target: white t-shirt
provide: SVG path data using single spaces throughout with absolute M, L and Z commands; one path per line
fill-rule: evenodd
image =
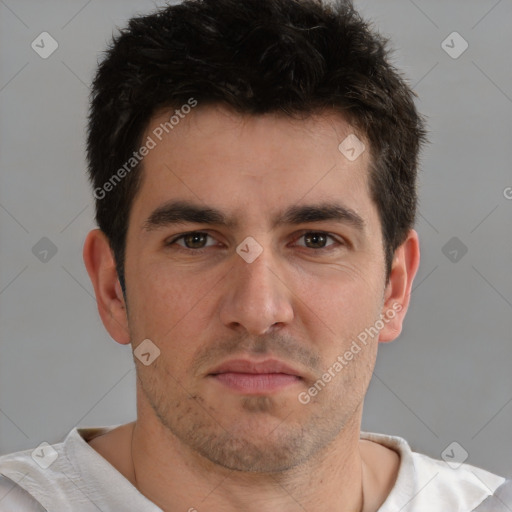
M 42 445 L 34 450 L 29 450 L 6 455 L 0 457 L 0 474 L 11 480 L 0 479 L 0 512 L 13 512 L 21 509 L 15 506 L 31 495 L 42 507 L 23 507 L 23 512 L 46 510 L 50 512 L 70 511 L 75 512 L 162 512 L 160 508 L 145 497 L 120 473 L 85 441 L 115 428 L 116 426 L 73 429 L 62 443 L 51 445 Z M 399 437 L 361 432 L 361 437 L 381 444 L 397 451 L 401 458 L 397 481 L 379 512 L 469 512 L 476 509 L 497 512 L 502 502 L 498 497 L 491 497 L 498 488 L 502 489 L 505 479 L 465 463 L 453 470 L 446 462 L 433 459 L 425 455 L 412 452 L 407 442 Z

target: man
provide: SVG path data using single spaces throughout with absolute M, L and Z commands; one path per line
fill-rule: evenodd
M 400 334 L 419 260 L 419 242 L 414 227 L 418 155 L 425 136 L 424 124 L 413 103 L 413 93 L 386 59 L 386 41 L 371 31 L 349 3 L 306 0 L 191 0 L 136 19 L 114 41 L 94 80 L 88 137 L 88 158 L 99 228 L 90 232 L 84 246 L 84 261 L 93 284 L 102 321 L 115 341 L 132 346 L 137 372 L 137 420 L 117 427 L 74 429 L 63 443 L 0 458 L 5 494 L 0 510 L 95 511 L 316 511 L 363 512 L 500 510 L 511 503 L 506 479 L 466 464 L 453 471 L 447 464 L 413 452 L 402 438 L 360 432 L 363 403 L 375 363 L 378 343 L 391 341 Z

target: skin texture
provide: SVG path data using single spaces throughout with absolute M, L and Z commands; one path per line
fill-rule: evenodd
M 394 483 L 399 462 L 397 453 L 359 438 L 363 401 L 374 367 L 378 343 L 392 340 L 399 336 L 419 262 L 419 242 L 413 229 L 395 255 L 390 279 L 386 284 L 384 252 L 379 215 L 369 193 L 368 172 L 370 153 L 367 148 L 354 162 L 347 159 L 337 147 L 353 130 L 339 115 L 329 111 L 301 121 L 275 115 L 241 116 L 220 106 L 197 106 L 144 157 L 143 181 L 130 212 L 125 265 L 127 304 L 122 294 L 109 244 L 101 230 L 92 230 L 84 245 L 84 260 L 96 292 L 99 312 L 107 330 L 117 342 L 135 347 L 148 338 L 160 349 L 160 355 L 147 367 L 137 359 L 137 420 L 91 441 L 91 445 L 163 510 L 270 511 L 329 510 L 370 512 L 378 509 Z M 280 390 L 251 394 L 233 390 L 210 375 L 218 365 L 235 358 L 255 360 L 277 359 L 292 367 L 300 378 Z M 147 227 L 146 221 L 158 206 L 178 200 L 221 211 L 230 222 L 225 225 L 188 222 Z M 298 400 L 299 393 L 306 391 L 348 350 L 358 335 L 393 310 L 393 318 L 305 405 Z M 333 219 L 277 224 L 272 221 L 291 207 L 328 204 L 340 205 L 361 217 L 363 226 Z M 255 239 L 263 252 L 249 264 L 235 250 L 248 237 Z M 193 231 L 210 235 L 196 240 L 207 245 L 200 249 L 188 248 L 181 235 Z M 153 118 L 143 140 L 170 115 L 164 111 Z M 319 232 L 331 235 L 326 238 L 310 236 Z M 364 509 L 360 491 L 364 483 Z

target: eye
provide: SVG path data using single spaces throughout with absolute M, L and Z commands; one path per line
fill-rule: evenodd
M 216 241 L 208 233 L 202 232 L 196 231 L 198 232 L 191 232 L 183 234 L 169 241 L 166 245 L 171 245 L 175 244 L 188 249 L 202 249 L 216 244 Z
M 300 236 L 297 240 L 297 244 L 303 247 L 311 249 L 324 249 L 336 244 L 341 245 L 343 244 L 328 233 L 322 232 L 306 232 Z M 299 243 L 300 240 L 303 240 L 303 243 Z
M 209 234 L 205 232 L 196 231 L 192 232 L 184 233 L 166 243 L 167 246 L 177 245 L 185 250 L 199 251 L 208 247 L 218 245 L 218 242 Z M 308 249 L 319 250 L 325 249 L 328 250 L 331 246 L 344 245 L 343 242 L 337 239 L 332 235 L 325 232 L 313 232 L 305 232 L 295 240 L 295 244 Z

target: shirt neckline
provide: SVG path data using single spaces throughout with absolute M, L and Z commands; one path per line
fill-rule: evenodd
M 75 427 L 68 435 L 65 441 L 65 448 L 66 456 L 77 472 L 89 479 L 94 479 L 98 485 L 93 485 L 89 488 L 108 488 L 111 492 L 113 480 L 120 496 L 124 497 L 129 496 L 130 506 L 134 506 L 133 500 L 137 494 L 138 500 L 143 500 L 142 504 L 147 508 L 151 505 L 155 512 L 162 510 L 147 498 L 107 460 L 88 444 L 94 438 L 107 433 L 124 424 L 116 424 L 107 426 L 93 427 Z M 411 449 L 406 440 L 400 437 L 384 434 L 360 431 L 360 439 L 372 441 L 384 446 L 397 452 L 400 458 L 399 468 L 395 482 L 391 490 L 377 512 L 395 512 L 396 504 L 404 502 L 413 490 L 411 470 L 414 466 Z M 95 467 L 95 474 L 91 475 L 87 468 Z M 105 485 L 106 479 L 110 484 Z

